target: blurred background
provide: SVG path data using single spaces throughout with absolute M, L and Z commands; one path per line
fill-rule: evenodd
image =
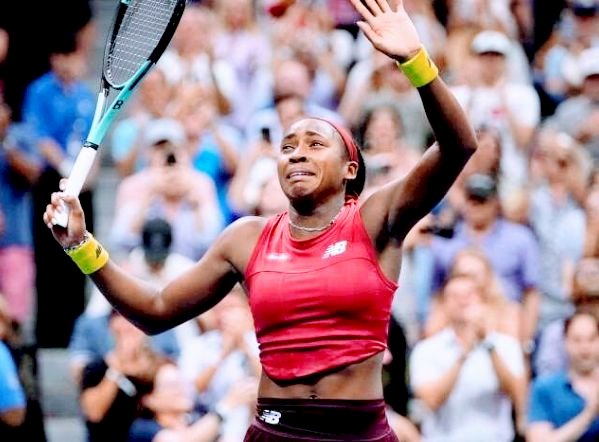
M 415 227 L 404 243 L 404 257 L 390 325 L 384 377 L 390 422 L 402 441 L 480 442 L 542 440 L 577 417 L 584 416 L 569 427 L 571 440 L 599 440 L 599 4 L 597 0 L 403 0 L 423 42 L 476 129 L 480 147 L 442 203 Z M 54 241 L 40 218 L 61 177 L 67 176 L 91 123 L 99 82 L 104 45 L 117 0 L 71 0 L 67 2 L 1 2 L 0 11 L 0 441 L 158 441 L 169 435 L 183 441 L 241 441 L 251 418 L 259 369 L 257 345 L 246 298 L 237 286 L 215 309 L 162 335 L 147 337 L 113 311 Z M 227 225 L 243 215 L 269 216 L 286 209 L 273 162 L 283 133 L 295 120 L 307 115 L 330 118 L 348 126 L 364 151 L 368 182 L 363 198 L 391 179 L 406 175 L 435 140 L 417 93 L 392 60 L 374 51 L 355 25 L 357 16 L 348 0 L 192 0 L 168 49 L 111 128 L 81 196 L 88 227 L 126 270 L 160 287 L 193 264 Z M 437 384 L 455 369 L 451 383 Z

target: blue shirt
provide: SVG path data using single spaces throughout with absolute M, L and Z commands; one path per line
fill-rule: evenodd
M 533 381 L 531 392 L 529 398 L 528 423 L 543 422 L 547 422 L 552 424 L 556 429 L 564 425 L 582 412 L 585 406 L 585 401 L 573 388 L 566 372 L 562 372 L 558 374 L 540 377 Z M 579 442 L 591 442 L 599 440 L 599 418 L 598 416 L 579 440 Z
M 110 331 L 109 324 L 110 319 L 109 315 L 93 316 L 84 313 L 76 319 L 68 348 L 71 357 L 82 359 L 86 361 L 102 358 L 112 350 L 114 346 L 113 337 Z M 150 337 L 153 349 L 158 352 L 174 360 L 179 357 L 180 350 L 174 330 L 171 329 L 159 334 Z
M 0 249 L 10 246 L 23 246 L 28 247 L 32 245 L 32 207 L 30 187 L 26 180 L 13 172 L 8 163 L 4 152 L 0 148 L 0 207 L 5 219 L 5 231 L 0 236 Z M 41 164 L 42 161 L 36 149 L 32 134 L 26 125 L 13 123 L 8 130 L 4 142 L 13 144 L 14 148 L 30 160 Z
M 50 138 L 59 144 L 64 151 L 74 158 L 77 154 L 90 129 L 95 107 L 95 96 L 84 81 L 79 81 L 66 87 L 61 83 L 54 73 L 48 72 L 31 83 L 25 93 L 23 108 L 23 120 L 30 123 L 37 136 L 42 139 Z
M 479 243 L 477 238 L 472 237 L 464 223 L 460 223 L 456 228 L 453 238 L 445 239 L 434 237 L 432 244 L 434 259 L 434 290 L 440 289 L 455 256 L 459 251 L 467 247 L 479 247 L 484 251 L 501 282 L 506 296 L 511 300 L 521 302 L 523 294 L 527 289 L 536 288 L 539 283 L 539 246 L 531 229 L 525 226 L 504 220 L 500 218 Z
M 9 410 L 21 408 L 25 407 L 25 396 L 14 361 L 7 347 L 4 342 L 0 341 L 0 412 L 5 412 Z
M 201 137 L 197 151 L 192 160 L 194 169 L 207 174 L 213 180 L 217 193 L 218 200 L 225 224 L 227 224 L 233 221 L 233 214 L 228 199 L 228 188 L 231 177 L 230 173 L 226 170 L 224 162 L 215 138 L 210 132 Z M 237 149 L 243 143 L 243 139 L 239 133 L 232 128 L 222 125 L 218 127 L 223 137 L 225 137 L 232 147 Z

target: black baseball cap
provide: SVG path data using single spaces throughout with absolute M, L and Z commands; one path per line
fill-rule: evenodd
M 468 198 L 472 198 L 486 200 L 497 195 L 497 185 L 496 181 L 492 176 L 484 174 L 474 174 L 467 178 L 465 185 L 465 192 Z
M 165 220 L 161 218 L 157 218 L 146 221 L 142 230 L 142 245 L 146 259 L 150 262 L 155 263 L 163 262 L 169 254 L 172 241 L 172 229 L 170 224 Z
M 590 17 L 596 15 L 599 11 L 599 4 L 594 0 L 574 0 L 571 5 L 572 12 L 577 16 L 582 17 Z

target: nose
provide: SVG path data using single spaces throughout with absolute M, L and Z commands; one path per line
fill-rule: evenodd
M 290 154 L 289 161 L 292 163 L 298 163 L 307 161 L 307 157 L 305 153 L 305 151 L 301 144 L 295 149 L 291 155 Z

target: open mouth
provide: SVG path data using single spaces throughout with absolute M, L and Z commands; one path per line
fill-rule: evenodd
M 292 171 L 294 172 L 290 172 L 287 176 L 288 179 L 297 178 L 305 176 L 312 176 L 315 174 L 307 171 Z

